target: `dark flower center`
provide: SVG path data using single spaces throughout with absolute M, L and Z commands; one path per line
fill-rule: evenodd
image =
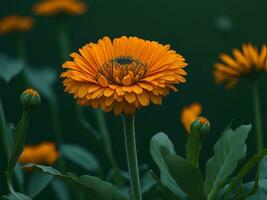
M 130 57 L 118 57 L 106 63 L 100 68 L 98 72 L 98 76 L 101 75 L 105 77 L 107 81 L 111 84 L 120 85 L 131 85 L 141 80 L 146 76 L 147 70 L 147 66 L 140 61 L 132 58 Z
M 121 65 L 130 64 L 134 61 L 129 57 L 123 57 L 125 58 L 121 57 L 123 58 L 118 58 L 114 59 L 114 61 Z

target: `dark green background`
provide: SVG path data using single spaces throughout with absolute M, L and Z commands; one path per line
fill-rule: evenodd
M 173 93 L 165 98 L 163 106 L 159 107 L 152 106 L 139 111 L 136 115 L 137 143 L 140 163 L 148 163 L 153 167 L 153 163 L 149 154 L 149 140 L 156 133 L 162 131 L 168 134 L 174 143 L 178 153 L 184 154 L 185 135 L 180 120 L 181 108 L 194 102 L 200 102 L 203 106 L 203 115 L 209 118 L 212 126 L 211 132 L 205 143 L 201 158 L 206 161 L 212 154 L 212 146 L 226 125 L 234 118 L 234 126 L 253 122 L 253 111 L 251 107 L 251 92 L 248 82 L 242 81 L 232 90 L 226 91 L 223 86 L 214 84 L 213 75 L 213 63 L 218 60 L 218 56 L 220 52 L 230 53 L 231 48 L 238 47 L 245 42 L 251 42 L 259 46 L 265 43 L 267 38 L 266 12 L 267 2 L 262 0 L 207 0 L 203 1 L 195 0 L 140 0 L 136 1 L 124 0 L 88 0 L 89 10 L 85 15 L 72 17 L 68 22 L 69 36 L 73 51 L 91 41 L 95 42 L 104 36 L 117 37 L 123 35 L 140 37 L 146 39 L 159 41 L 164 44 L 171 44 L 172 48 L 184 56 L 189 64 L 187 68 L 188 75 L 186 84 L 178 85 L 179 93 Z M 62 63 L 57 40 L 57 32 L 58 24 L 53 18 L 45 17 L 36 17 L 35 28 L 25 35 L 28 62 L 34 67 L 43 66 L 49 66 L 59 71 Z M 108 166 L 106 158 L 94 144 L 87 139 L 86 135 L 74 118 L 72 99 L 70 95 L 64 94 L 60 78 L 56 87 L 60 98 L 62 120 L 66 142 L 73 143 L 80 143 L 87 148 L 97 153 L 104 165 Z M 19 92 L 24 89 L 18 76 L 9 85 L 0 80 L 0 96 L 3 102 L 8 121 L 15 122 L 19 119 L 20 114 L 19 103 Z M 28 143 L 34 143 L 44 140 L 52 140 L 53 136 L 48 111 L 48 103 L 44 100 L 41 108 L 36 111 L 30 127 Z M 120 117 L 116 117 L 108 113 L 107 119 L 114 145 L 114 150 L 116 157 L 122 168 L 126 169 L 126 162 L 123 144 L 122 126 Z M 16 14 L 29 15 L 33 1 L 27 0 L 0 0 L 0 17 L 10 14 Z M 11 36 L 0 36 L 0 52 L 13 57 L 16 57 L 16 42 Z M 262 79 L 260 89 L 264 130 L 266 130 L 267 117 L 267 92 L 266 88 L 267 80 L 266 74 Z M 255 145 L 254 128 L 248 139 L 249 152 L 251 156 L 256 150 Z M 218 18 L 226 18 L 232 26 L 228 30 L 217 27 Z M 88 111 L 88 120 L 92 118 Z M 69 170 L 76 170 L 74 167 Z

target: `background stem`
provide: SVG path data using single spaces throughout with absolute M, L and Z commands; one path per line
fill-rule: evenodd
M 6 160 L 7 162 L 10 154 L 10 146 L 7 133 L 8 135 L 6 124 L 7 126 L 4 113 L 1 100 L 0 98 L 0 132 L 1 138 L 5 153 Z
M 133 198 L 133 200 L 140 200 L 142 199 L 140 183 L 139 176 L 138 165 L 137 154 L 136 145 L 135 134 L 134 115 L 128 115 L 122 114 L 123 122 L 124 122 L 124 126 L 125 142 L 127 159 L 130 178 L 131 188 L 131 195 Z
M 101 135 L 101 138 L 103 142 L 103 147 L 112 167 L 114 172 L 113 176 L 116 183 L 118 185 L 122 186 L 124 183 L 124 179 L 122 174 L 114 157 L 112 149 L 112 145 L 105 118 L 104 114 L 102 110 L 96 110 L 94 109 L 99 131 Z M 62 59 L 66 61 L 68 58 L 71 51 L 70 45 L 67 33 L 67 27 L 66 20 L 64 17 L 60 17 L 62 18 L 59 18 L 59 35 L 58 33 L 59 38 L 59 42 L 62 54 Z M 79 119 L 81 119 L 83 113 L 82 113 L 80 109 L 76 104 L 75 107 L 78 120 Z M 88 125 L 87 127 L 84 128 L 88 128 Z
M 118 186 L 119 184 L 121 187 L 124 183 L 124 179 L 114 157 L 111 140 L 107 125 L 106 121 L 105 116 L 102 110 L 97 109 L 94 109 L 95 114 L 99 131 L 100 131 L 102 142 L 103 140 L 103 147 L 109 160 L 112 167 L 114 171 L 113 176 L 114 180 Z
M 260 107 L 259 92 L 258 82 L 257 81 L 253 81 L 255 82 L 252 82 L 252 92 L 253 102 L 254 116 L 255 122 L 256 140 L 257 148 L 258 152 L 263 149 L 264 145 L 263 143 L 262 126 L 261 111 Z

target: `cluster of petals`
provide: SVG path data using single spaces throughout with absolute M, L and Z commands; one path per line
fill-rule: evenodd
M 80 105 L 89 105 L 95 108 L 100 108 L 107 112 L 113 110 L 115 114 L 119 114 L 123 112 L 127 114 L 134 113 L 137 108 L 147 106 L 151 103 L 158 105 L 162 103 L 162 97 L 167 95 L 170 90 L 177 91 L 174 84 L 184 83 L 186 80 L 184 76 L 187 74 L 184 69 L 187 65 L 184 58 L 173 50 L 170 49 L 170 45 L 162 45 L 157 42 L 140 39 L 136 37 L 129 37 L 123 36 L 112 40 L 108 37 L 99 40 L 98 43 L 89 43 L 79 49 L 79 53 L 71 53 L 73 60 L 65 62 L 62 66 L 67 70 L 60 75 L 64 78 L 65 91 L 74 95 Z
M 241 50 L 237 49 L 232 49 L 232 56 L 225 54 L 221 54 L 220 58 L 222 62 L 218 63 L 215 63 L 215 70 L 214 74 L 216 83 L 226 83 L 227 88 L 230 88 L 237 84 L 240 78 L 244 78 L 253 79 L 257 78 L 257 76 L 263 72 L 267 72 L 267 46 L 264 44 L 260 50 L 252 44 L 243 44 Z

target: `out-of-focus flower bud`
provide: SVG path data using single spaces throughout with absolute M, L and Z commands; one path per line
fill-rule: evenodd
M 210 129 L 210 123 L 208 119 L 204 117 L 200 116 L 201 117 L 197 117 L 197 119 L 191 123 L 191 125 L 190 130 L 191 134 L 197 134 L 202 138 L 204 137 L 209 133 Z
M 41 104 L 41 98 L 38 92 L 32 89 L 25 89 L 27 90 L 23 91 L 20 97 L 20 101 L 22 106 L 23 106 L 24 109 L 29 109 L 34 108 Z

